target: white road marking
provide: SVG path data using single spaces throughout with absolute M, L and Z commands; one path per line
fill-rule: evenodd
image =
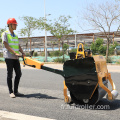
M 4 111 L 0 111 L 0 118 L 5 118 L 17 120 L 54 120 L 56 119 L 51 119 L 47 118 L 39 117 L 28 115 L 27 115 L 16 113 Z

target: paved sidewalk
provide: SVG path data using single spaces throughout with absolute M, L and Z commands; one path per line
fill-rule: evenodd
M 51 119 L 47 118 L 39 117 L 28 115 L 27 115 L 16 113 L 5 111 L 0 111 L 0 120 L 54 120 L 56 119 Z

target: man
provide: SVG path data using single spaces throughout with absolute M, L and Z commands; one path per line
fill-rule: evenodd
M 5 60 L 7 68 L 7 83 L 9 91 L 9 93 L 11 98 L 15 98 L 16 96 L 21 95 L 18 91 L 18 87 L 21 75 L 22 75 L 21 70 L 20 64 L 19 61 L 19 55 L 20 57 L 19 50 L 22 54 L 23 56 L 24 54 L 24 53 L 20 45 L 19 44 L 18 36 L 14 33 L 14 29 L 15 31 L 17 26 L 17 20 L 16 22 L 15 18 L 9 18 L 7 22 L 8 28 L 9 28 L 8 30 L 3 32 L 1 36 L 2 37 L 3 53 Z M 13 73 L 13 69 L 14 69 L 16 76 L 15 75 L 14 85 L 14 89 L 13 91 L 12 84 L 12 79 Z

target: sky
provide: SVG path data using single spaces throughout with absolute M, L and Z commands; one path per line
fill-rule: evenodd
M 21 20 L 19 18 L 23 16 L 31 16 L 36 18 L 43 17 L 44 17 L 44 0 L 8 0 L 2 0 L 0 3 L 1 4 L 0 7 L 0 28 L 5 28 L 8 18 L 14 18 L 17 20 L 18 24 L 17 30 L 15 32 L 19 35 L 17 36 L 21 37 L 19 34 L 20 29 L 25 27 L 24 24 L 25 23 Z M 105 2 L 109 0 L 107 0 L 45 0 L 46 16 L 46 17 L 50 17 L 48 18 L 51 19 L 57 18 L 62 15 L 68 16 L 69 15 L 72 17 L 70 21 L 71 27 L 72 29 L 77 30 L 79 34 L 81 33 L 85 33 L 85 31 L 84 31 L 78 26 L 78 22 L 76 21 L 82 21 L 82 19 L 79 20 L 78 16 L 81 16 L 84 11 L 89 5 L 94 4 L 100 4 Z M 45 35 L 45 31 L 35 30 L 33 33 L 32 37 L 40 36 L 44 36 Z M 111 2 L 117 2 L 114 0 L 110 0 L 108 1 Z M 48 36 L 51 35 L 48 31 L 47 34 Z M 51 14 L 50 16 L 47 16 L 47 14 Z

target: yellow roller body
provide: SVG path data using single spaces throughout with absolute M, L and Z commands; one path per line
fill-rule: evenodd
M 45 64 L 44 63 L 31 59 L 33 58 L 27 57 L 22 58 L 24 59 L 25 63 L 32 66 L 33 64 L 35 68 L 40 69 L 41 69 L 41 66 Z M 23 61 L 23 65 L 26 65 L 24 63 Z
M 108 72 L 107 68 L 106 59 L 101 55 L 92 56 L 92 54 L 90 50 L 86 51 L 84 51 L 84 47 L 82 43 L 81 42 L 78 46 L 77 52 L 74 60 L 69 60 L 64 63 L 63 67 L 63 71 L 51 68 L 42 65 L 45 63 L 37 61 L 29 57 L 24 57 L 23 60 L 24 61 L 23 64 L 26 65 L 39 69 L 43 69 L 49 71 L 62 75 L 65 79 L 64 83 L 64 87 L 63 91 L 64 95 L 64 99 L 66 103 L 70 103 L 72 100 L 75 101 L 79 101 L 83 100 L 83 101 L 85 104 L 87 100 L 89 102 L 87 103 L 93 104 L 97 103 L 100 99 L 104 97 L 107 92 L 107 98 L 109 101 L 113 101 L 118 95 L 118 93 L 116 90 L 115 84 L 111 78 L 111 74 L 109 73 Z M 108 89 L 108 81 L 109 81 L 112 87 L 112 91 Z M 70 97 L 67 93 L 67 88 L 70 92 Z

